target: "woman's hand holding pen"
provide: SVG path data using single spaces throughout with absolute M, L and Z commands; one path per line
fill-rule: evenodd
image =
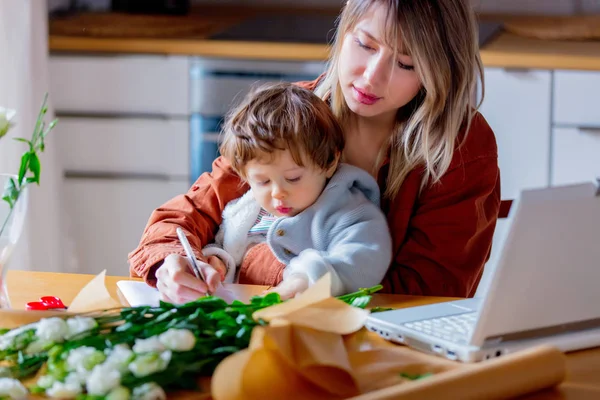
M 184 303 L 195 300 L 207 294 L 215 291 L 218 284 L 222 279 L 219 269 L 222 261 L 216 257 L 209 257 L 208 263 L 200 260 L 196 261 L 198 267 L 201 271 L 206 280 L 206 283 L 196 278 L 191 268 L 190 263 L 187 258 L 176 254 L 171 254 L 165 258 L 164 263 L 156 270 L 157 288 L 161 294 L 161 300 L 173 303 Z

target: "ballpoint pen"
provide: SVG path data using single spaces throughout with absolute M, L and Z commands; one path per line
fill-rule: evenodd
M 183 230 L 179 226 L 176 230 L 179 239 L 183 247 L 187 257 L 191 265 L 193 271 L 197 278 L 205 283 L 207 283 L 205 278 L 201 270 L 197 264 L 196 259 L 190 244 Z

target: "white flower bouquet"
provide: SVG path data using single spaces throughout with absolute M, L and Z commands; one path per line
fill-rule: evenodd
M 263 296 L 255 296 L 247 303 L 236 301 L 229 304 L 220 298 L 208 296 L 183 305 L 161 302 L 158 307 L 132 307 L 110 310 L 95 314 L 71 315 L 67 318 L 55 317 L 47 318 L 9 330 L 0 331 L 0 398 L 25 399 L 29 392 L 57 398 L 98 399 L 166 399 L 165 392 L 174 389 L 197 390 L 198 376 L 211 376 L 218 364 L 226 357 L 248 347 L 254 327 L 268 324 L 264 320 L 252 318 L 256 311 L 281 303 L 280 295 L 272 293 Z M 372 294 L 382 287 L 378 286 L 338 298 L 351 305 L 362 308 L 368 304 Z M 21 382 L 33 376 L 33 383 L 26 386 Z

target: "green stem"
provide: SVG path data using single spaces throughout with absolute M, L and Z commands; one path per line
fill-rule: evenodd
M 2 228 L 0 228 L 0 237 L 1 237 L 6 227 L 14 209 L 15 208 L 11 207 L 7 216 L 7 217 L 3 223 Z

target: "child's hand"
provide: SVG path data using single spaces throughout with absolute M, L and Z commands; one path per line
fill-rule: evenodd
M 294 274 L 285 279 L 277 286 L 266 291 L 265 290 L 265 294 L 273 292 L 279 293 L 282 300 L 286 300 L 292 298 L 306 290 L 308 287 L 308 280 L 306 276 L 302 274 Z
M 188 259 L 177 254 L 172 254 L 166 257 L 162 265 L 156 270 L 157 286 L 163 301 L 174 303 L 184 303 L 195 300 L 215 290 L 221 279 L 219 272 L 209 264 L 198 260 L 197 263 L 206 278 L 207 282 L 205 283 L 197 279 L 191 269 Z
M 221 283 L 224 280 L 227 272 L 227 267 L 225 263 L 219 257 L 215 255 L 212 255 L 207 257 L 207 263 L 211 266 L 219 273 Z

